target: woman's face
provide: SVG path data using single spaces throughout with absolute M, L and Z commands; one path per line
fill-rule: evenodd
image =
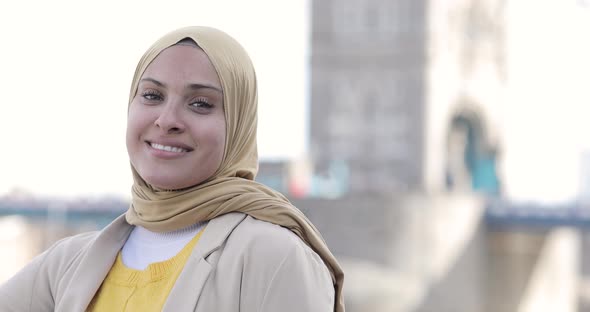
M 171 190 L 184 188 L 196 185 L 211 177 L 220 165 L 224 154 L 226 129 L 223 105 L 223 95 L 220 81 L 213 66 L 204 52 L 197 47 L 184 45 L 174 45 L 162 51 L 147 68 L 140 80 L 136 94 L 130 105 L 128 116 L 126 142 L 131 163 L 140 176 L 148 183 L 158 188 Z

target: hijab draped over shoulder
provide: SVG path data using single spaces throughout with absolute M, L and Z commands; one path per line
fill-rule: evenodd
M 139 80 L 150 63 L 165 49 L 184 39 L 192 39 L 207 55 L 218 75 L 223 91 L 223 101 L 226 124 L 226 145 L 221 165 L 211 177 L 202 183 L 186 189 L 178 190 L 160 190 L 145 182 L 132 166 L 134 182 L 132 189 L 132 201 L 125 218 L 130 224 L 142 226 L 152 231 L 163 232 L 176 230 L 201 221 L 206 221 L 230 212 L 242 212 L 255 218 L 288 228 L 306 242 L 323 260 L 330 270 L 335 288 L 335 312 L 344 311 L 342 292 L 343 278 L 343 271 L 327 247 L 319 232 L 309 220 L 281 194 L 265 186 L 254 181 L 258 168 L 258 162 L 256 138 L 257 124 L 257 84 L 254 68 L 248 55 L 240 44 L 224 32 L 209 27 L 185 27 L 169 33 L 154 43 L 142 57 L 136 69 L 129 96 L 129 105 L 137 92 Z

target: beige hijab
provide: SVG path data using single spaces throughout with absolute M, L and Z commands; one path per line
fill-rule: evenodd
M 315 252 L 319 254 L 331 272 L 336 294 L 335 311 L 340 312 L 345 311 L 342 294 L 343 272 L 318 231 L 310 221 L 280 193 L 254 181 L 258 168 L 258 161 L 256 140 L 257 118 L 257 89 L 255 72 L 250 59 L 240 44 L 222 31 L 206 27 L 186 27 L 174 31 L 166 35 L 153 44 L 140 60 L 133 79 L 129 99 L 129 104 L 135 96 L 140 78 L 147 67 L 163 50 L 187 38 L 194 40 L 201 49 L 206 53 L 217 72 L 223 89 L 223 99 L 226 123 L 226 146 L 222 162 L 215 174 L 205 182 L 187 189 L 175 191 L 158 190 L 146 183 L 132 166 L 134 181 L 132 192 L 132 202 L 125 218 L 130 224 L 139 225 L 153 231 L 163 232 L 175 230 L 231 212 L 242 212 L 257 219 L 280 225 L 291 230 L 309 245 Z

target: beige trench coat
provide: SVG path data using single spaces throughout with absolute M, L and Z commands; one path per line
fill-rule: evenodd
M 230 213 L 210 221 L 205 231 L 193 251 L 170 294 L 162 311 L 179 312 L 187 311 L 210 312 L 296 311 L 327 312 L 334 310 L 334 290 L 329 272 L 319 256 L 294 234 L 285 228 L 255 219 L 240 213 Z M 0 287 L 0 311 L 36 312 L 45 311 L 84 311 L 109 271 L 117 254 L 133 228 L 122 215 L 100 232 L 87 233 L 64 239 L 36 258 L 15 276 Z

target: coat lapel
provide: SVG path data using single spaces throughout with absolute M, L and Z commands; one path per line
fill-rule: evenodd
M 230 213 L 213 219 L 209 222 L 186 264 L 169 295 L 163 309 L 164 312 L 191 312 L 195 311 L 200 295 L 212 269 L 216 264 L 217 259 L 213 259 L 209 256 L 216 250 L 221 247 L 233 230 L 247 215 L 240 213 Z
M 124 215 L 114 220 L 111 224 L 101 231 L 88 249 L 86 253 L 80 261 L 72 275 L 69 279 L 69 283 L 63 296 L 56 304 L 55 311 L 85 311 L 88 305 L 110 270 L 115 260 L 118 253 L 128 237 L 133 227 L 126 222 Z

